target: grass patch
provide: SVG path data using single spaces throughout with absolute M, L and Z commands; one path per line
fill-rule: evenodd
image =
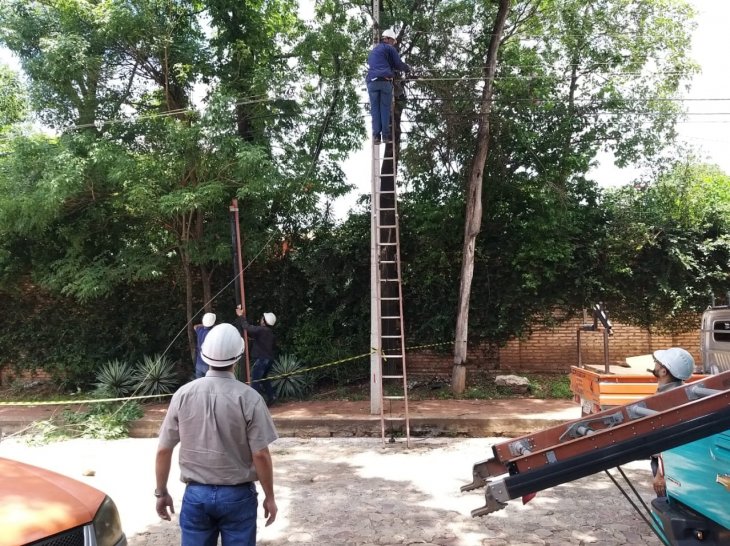
M 531 390 L 535 398 L 558 399 L 573 399 L 573 394 L 570 388 L 570 380 L 568 374 L 550 374 L 548 375 L 542 375 L 529 378 Z
M 509 388 L 495 385 L 493 376 L 484 376 L 467 384 L 465 392 L 459 396 L 454 395 L 451 389 L 450 382 L 444 379 L 409 379 L 409 400 L 445 400 L 460 399 L 483 400 L 515 398 L 561 399 L 572 399 L 573 395 L 570 389 L 569 375 L 565 374 L 520 374 L 529 380 L 529 391 L 525 393 L 518 393 Z M 332 386 L 321 388 L 312 394 L 308 399 L 315 401 L 361 401 L 370 399 L 370 390 L 369 379 L 365 378 L 358 382 L 342 386 Z M 402 387 L 392 383 L 384 385 L 386 395 L 402 395 Z
M 79 392 L 75 393 L 70 393 L 56 384 L 45 381 L 25 381 L 15 380 L 10 385 L 0 388 L 0 399 L 7 402 L 15 402 L 24 401 L 28 402 L 47 401 L 59 401 L 77 399 L 86 395 Z

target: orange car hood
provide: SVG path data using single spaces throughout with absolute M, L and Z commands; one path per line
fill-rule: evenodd
M 0 457 L 0 539 L 0 546 L 24 544 L 91 522 L 105 497 L 105 494 L 86 484 L 44 469 Z

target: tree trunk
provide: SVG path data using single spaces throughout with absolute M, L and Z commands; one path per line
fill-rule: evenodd
M 192 362 L 194 363 L 196 358 L 195 354 L 196 340 L 193 325 L 193 286 L 192 273 L 189 259 L 186 249 L 180 248 L 183 270 L 185 279 L 186 299 L 187 336 L 188 335 L 189 348 Z
M 469 301 L 473 276 L 476 239 L 481 227 L 482 211 L 482 203 L 481 199 L 484 168 L 487 160 L 490 134 L 489 116 L 491 112 L 491 100 L 493 93 L 493 83 L 496 70 L 497 54 L 510 5 L 510 0 L 500 0 L 484 68 L 484 86 L 481 99 L 476 151 L 471 165 L 466 198 L 466 208 L 462 263 L 454 349 L 454 367 L 452 375 L 452 391 L 456 394 L 463 393 L 465 386 L 468 332 Z

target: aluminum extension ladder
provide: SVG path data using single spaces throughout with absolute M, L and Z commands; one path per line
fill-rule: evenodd
M 473 468 L 473 482 L 460 488 L 466 491 L 486 486 L 486 506 L 472 511 L 472 516 L 482 516 L 504 508 L 509 500 L 521 497 L 528 499 L 533 493 L 574 480 L 698 440 L 730 429 L 730 370 L 654 395 L 633 403 L 608 409 L 567 423 L 492 446 L 493 457 L 475 464 Z
M 382 439 L 385 444 L 386 433 L 390 433 L 390 443 L 394 442 L 396 431 L 405 434 L 406 444 L 410 448 L 410 431 L 403 312 L 399 228 L 396 187 L 397 170 L 396 143 L 392 140 L 386 144 L 372 144 L 372 213 L 374 217 L 374 235 L 377 255 L 376 280 L 375 284 L 378 333 L 376 350 L 380 363 L 380 414 Z M 402 428 L 396 429 L 397 422 L 402 422 Z M 384 147 L 384 157 L 379 154 Z

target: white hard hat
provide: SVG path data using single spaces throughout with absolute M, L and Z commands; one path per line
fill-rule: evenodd
M 213 313 L 205 313 L 202 319 L 202 323 L 204 327 L 208 327 L 208 328 L 212 327 L 215 323 L 216 319 L 216 315 Z
M 274 314 L 270 312 L 265 312 L 267 313 L 263 313 L 263 317 L 266 324 L 270 326 L 274 326 L 276 322 L 277 318 L 276 318 L 275 314 Z
M 397 36 L 395 32 L 391 29 L 387 29 L 382 33 L 382 37 L 386 38 L 390 38 L 394 40 L 397 40 Z
M 235 363 L 240 359 L 244 352 L 245 346 L 244 341 L 239 332 L 233 325 L 227 323 L 223 323 L 214 327 L 204 339 L 201 349 L 201 356 L 204 362 L 213 367 L 226 367 Z
M 694 370 L 695 363 L 691 354 L 687 350 L 680 348 L 675 347 L 664 350 L 658 350 L 653 353 L 654 358 L 671 373 L 671 375 L 680 380 L 686 380 L 691 376 Z

